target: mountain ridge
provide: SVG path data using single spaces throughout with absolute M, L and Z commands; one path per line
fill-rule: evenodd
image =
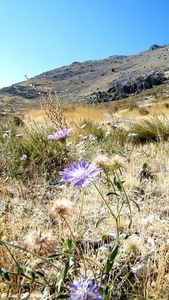
M 145 89 L 150 89 L 154 86 L 164 83 L 168 83 L 168 76 L 165 75 L 169 70 L 169 44 L 161 46 L 154 44 L 148 50 L 132 55 L 112 55 L 107 58 L 98 60 L 90 60 L 82 62 L 73 62 L 72 64 L 47 71 L 35 76 L 31 80 L 38 89 L 44 93 L 50 92 L 54 94 L 55 90 L 59 95 L 62 101 L 71 103 L 82 102 L 88 103 L 112 101 L 126 98 L 134 94 L 138 94 Z M 36 106 L 40 96 L 30 84 L 28 80 L 5 87 L 0 89 L 0 106 L 9 106 L 14 104 L 18 106 L 24 103 L 24 105 Z

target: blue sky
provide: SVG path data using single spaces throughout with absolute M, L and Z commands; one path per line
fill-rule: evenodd
M 160 45 L 169 44 L 169 0 L 81 0 L 0 0 L 0 88 L 6 86 L 25 80 L 25 74 L 30 78 L 34 76 L 61 66 L 69 65 L 74 61 L 82 61 L 107 58 L 112 55 L 132 55 L 148 49 L 153 44 L 158 44 Z

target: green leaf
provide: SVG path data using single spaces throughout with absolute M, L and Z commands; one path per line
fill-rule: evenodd
M 10 278 L 8 272 L 5 272 L 4 274 L 4 278 L 9 281 L 10 281 Z
M 147 163 L 143 163 L 141 167 L 143 171 L 147 169 L 148 168 L 148 164 Z
M 106 196 L 115 195 L 116 196 L 120 196 L 115 192 L 113 192 L 111 191 L 107 193 Z
M 57 291 L 60 292 L 62 281 L 63 283 L 63 278 L 60 278 L 56 283 L 55 288 L 56 286 Z
M 8 272 L 0 268 L 0 276 L 1 276 L 7 280 L 10 281 L 10 278 Z
M 18 274 L 19 275 L 21 275 L 23 273 L 24 269 L 22 266 L 18 265 L 18 270 L 17 268 Z
M 33 271 L 31 271 L 30 275 L 31 273 L 31 282 L 33 283 L 35 280 L 35 272 Z
M 67 238 L 67 243 L 68 249 L 70 249 L 71 251 L 72 247 L 72 240 L 69 238 Z
M 104 243 L 104 240 L 108 237 L 113 238 L 113 240 L 115 240 L 115 236 L 114 236 L 110 234 L 105 234 L 107 235 L 103 235 L 101 239 Z
M 63 271 L 63 281 L 66 277 L 69 269 L 69 261 L 67 261 L 65 265 L 65 267 Z
M 121 193 L 122 190 L 122 183 L 118 181 L 116 177 L 114 177 L 114 184 Z
M 70 252 L 71 253 L 74 249 L 73 244 L 71 239 L 66 237 L 67 238 L 61 238 L 63 246 L 64 246 L 66 252 Z
M 1 231 L 0 234 L 0 238 L 2 238 L 4 234 L 3 235 L 3 231 Z
M 140 212 L 140 208 L 138 204 L 135 200 L 131 199 L 131 200 L 136 206 L 138 210 L 138 212 Z
M 130 235 L 131 234 L 126 234 L 124 238 L 122 239 L 124 240 L 128 239 Z
M 106 265 L 106 270 L 105 268 L 106 273 L 109 273 L 112 268 L 112 267 L 114 263 L 115 257 L 117 256 L 119 248 L 119 245 L 117 245 L 112 251 L 108 257 Z
M 55 258 L 60 258 L 58 257 L 62 254 L 56 253 L 54 253 L 52 254 L 47 257 L 48 259 Z
M 44 292 L 47 286 L 45 285 L 44 285 L 41 290 L 42 294 Z
M 97 229 L 100 224 L 101 223 L 108 217 L 103 217 L 99 219 L 96 224 L 96 227 Z
M 43 273 L 39 271 L 35 271 L 37 272 L 35 273 L 41 277 L 45 277 L 45 273 L 44 275 Z
M 63 294 L 58 296 L 57 295 L 56 299 L 66 299 L 70 297 L 71 296 L 67 294 Z

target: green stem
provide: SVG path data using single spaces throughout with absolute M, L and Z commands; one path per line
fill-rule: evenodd
M 121 206 L 121 208 L 119 205 L 119 194 L 118 196 L 113 182 L 107 173 L 106 171 L 105 174 L 107 178 L 107 179 L 110 183 L 111 185 L 117 200 L 117 216 L 114 215 L 114 217 L 116 224 L 116 240 L 119 245 L 120 239 L 119 229 L 120 227 L 120 214 L 123 206 L 123 202 Z M 114 169 L 114 175 L 116 174 Z M 119 210 L 119 206 L 120 208 Z
M 129 190 L 128 191 L 127 195 L 129 196 L 130 193 L 134 185 L 140 174 L 140 169 L 137 175 L 136 175 L 134 179 L 132 184 L 131 185 Z
M 30 280 L 31 282 L 32 278 L 31 277 L 22 272 L 19 274 L 26 278 Z M 7 271 L 8 274 L 14 276 L 18 277 L 16 276 L 18 276 L 18 273 L 9 271 Z M 34 280 L 33 283 L 36 283 L 40 285 L 45 285 L 43 283 L 37 280 Z M 11 282 L 7 282 L 6 280 L 5 284 L 12 285 L 12 283 Z M 22 284 L 17 284 L 16 282 L 16 285 L 18 285 L 22 286 Z
M 98 188 L 96 184 L 92 181 L 93 184 L 100 195 L 102 199 L 106 205 L 111 214 L 114 218 L 115 220 L 116 218 L 116 217 L 111 208 L 107 202 Z
M 78 245 L 75 238 L 71 228 L 69 224 L 66 219 L 62 216 L 62 218 L 66 224 L 69 229 L 71 235 L 75 245 L 79 251 L 80 254 L 82 258 L 84 264 L 85 276 L 86 274 L 86 266 L 85 259 L 83 253 L 81 249 Z
M 27 252 L 28 253 L 32 254 L 34 256 L 39 258 L 44 261 L 48 264 L 52 266 L 60 271 L 61 271 L 61 269 L 57 267 L 57 266 L 52 263 L 47 259 L 35 253 L 20 246 L 11 244 L 0 239 L 0 244 L 3 244 L 5 246 L 7 245 L 13 247 Z M 16 262 L 15 259 L 14 261 Z
M 82 188 L 82 197 L 80 209 L 78 216 L 76 228 L 76 231 L 79 227 L 80 219 L 81 217 L 84 204 L 84 191 Z
M 52 263 L 47 259 L 35 253 L 20 246 L 11 244 L 2 240 L 1 238 L 0 241 L 0 246 L 1 244 L 3 245 L 7 245 L 18 249 L 24 251 L 33 255 L 34 256 L 39 258 L 55 268 L 59 271 L 61 271 L 61 269 L 57 267 L 57 266 Z M 57 250 L 57 252 L 60 254 L 64 254 L 62 255 L 70 257 L 72 258 L 72 257 L 76 258 L 76 256 L 72 254 L 64 253 L 60 251 Z M 99 265 L 94 261 L 90 258 L 86 257 L 85 259 L 90 262 L 94 264 L 98 267 L 100 268 L 100 265 Z
M 122 205 L 120 211 L 121 211 L 124 204 L 125 203 L 126 203 L 129 209 L 129 215 L 130 221 L 128 226 L 129 230 L 132 224 L 132 212 L 130 203 L 128 195 L 130 194 L 127 194 L 125 189 L 123 185 L 122 186 L 125 197 L 125 198 L 124 200 L 122 196 Z M 120 182 L 121 182 L 121 181 L 117 172 L 116 170 L 115 172 L 117 177 Z

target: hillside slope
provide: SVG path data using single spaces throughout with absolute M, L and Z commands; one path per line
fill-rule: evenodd
M 142 90 L 149 89 L 156 85 L 159 85 L 163 83 L 168 83 L 169 59 L 169 45 L 160 46 L 152 45 L 149 50 L 133 55 L 128 56 L 124 55 L 118 55 L 110 56 L 109 58 L 100 60 L 93 60 L 82 62 L 74 62 L 70 65 L 48 71 L 36 76 L 31 79 L 38 89 L 44 92 L 50 91 L 59 93 L 60 98 L 64 101 L 71 103 L 79 102 L 83 101 L 88 103 L 117 100 L 125 98 L 131 95 L 140 93 Z M 39 102 L 39 95 L 32 87 L 28 81 L 25 81 L 0 89 L 0 104 L 1 110 L 11 107 L 37 107 Z

